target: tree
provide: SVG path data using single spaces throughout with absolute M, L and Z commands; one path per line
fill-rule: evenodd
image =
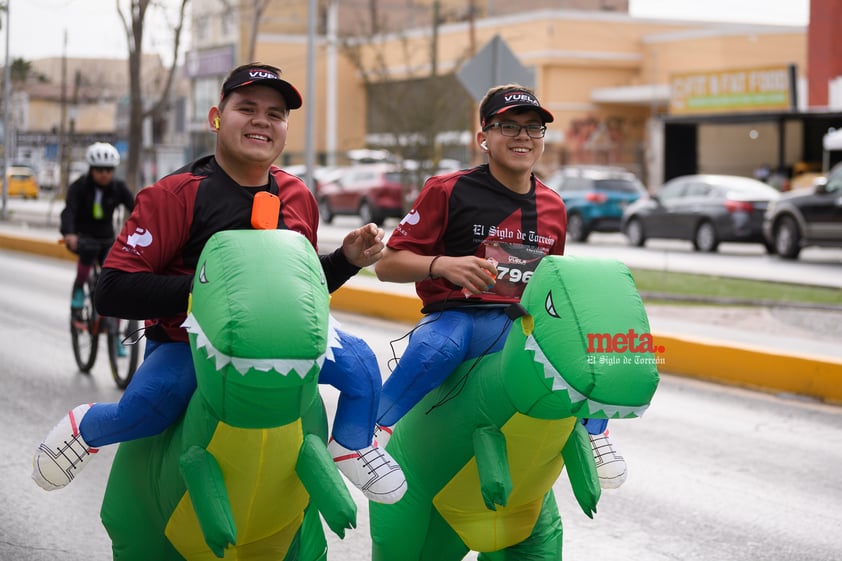
M 142 125 L 145 118 L 159 119 L 169 104 L 169 97 L 177 62 L 186 10 L 189 0 L 181 0 L 178 20 L 174 28 L 174 35 L 171 65 L 167 74 L 167 79 L 158 99 L 152 103 L 145 104 L 141 90 L 141 71 L 143 50 L 144 23 L 148 8 L 154 4 L 149 0 L 130 0 L 127 14 L 120 0 L 116 0 L 117 8 L 127 38 L 129 54 L 129 124 L 128 155 L 126 167 L 126 179 L 130 189 L 134 192 L 138 189 L 140 160 L 142 145 Z
M 367 9 L 358 13 L 357 32 L 343 34 L 340 40 L 340 50 L 359 73 L 366 89 L 367 105 L 367 130 L 389 140 L 376 147 L 388 148 L 402 160 L 416 160 L 419 165 L 411 179 L 416 185 L 435 172 L 442 155 L 436 139 L 441 131 L 470 130 L 469 112 L 470 98 L 453 74 L 440 74 L 438 70 L 438 27 L 442 21 L 437 2 L 433 3 L 431 15 L 432 27 L 429 37 L 425 39 L 414 37 L 397 23 L 398 32 L 390 31 L 389 10 L 381 10 L 377 0 L 368 0 Z M 471 54 L 467 46 L 465 51 L 456 61 L 455 68 Z M 393 72 L 396 62 L 403 70 L 399 77 Z
M 247 61 L 255 61 L 256 43 L 260 22 L 262 16 L 269 4 L 271 0 L 252 0 L 253 8 L 251 27 L 251 32 L 249 36 L 249 47 Z
M 32 63 L 21 58 L 14 58 L 10 67 L 10 77 L 12 82 L 25 82 L 29 77 L 32 71 Z

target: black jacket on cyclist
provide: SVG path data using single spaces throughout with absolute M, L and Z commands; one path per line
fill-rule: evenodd
M 73 234 L 101 239 L 115 239 L 113 220 L 113 214 L 117 206 L 122 204 L 130 213 L 135 206 L 134 196 L 124 181 L 115 178 L 108 185 L 101 187 L 94 182 L 89 171 L 69 186 L 66 197 L 66 205 L 61 214 L 60 232 L 62 235 Z

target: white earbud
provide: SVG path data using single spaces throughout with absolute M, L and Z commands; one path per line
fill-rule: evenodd
M 481 148 L 486 151 L 488 150 L 487 145 L 487 143 L 484 139 L 480 144 Z

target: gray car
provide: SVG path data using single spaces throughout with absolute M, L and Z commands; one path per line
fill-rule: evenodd
M 740 176 L 718 175 L 690 175 L 675 178 L 664 184 L 656 194 L 640 199 L 625 210 L 620 227 L 631 245 L 643 246 L 647 239 L 659 238 L 690 240 L 697 251 L 715 252 L 720 242 L 762 243 L 770 253 L 774 249 L 764 238 L 762 230 L 763 217 L 769 203 L 780 196 L 779 192 L 766 184 L 754 179 Z
M 763 224 L 764 234 L 769 244 L 772 244 L 777 254 L 786 259 L 796 259 L 803 247 L 812 245 L 842 247 L 842 163 L 838 163 L 829 173 L 826 180 L 819 179 L 812 187 L 796 190 L 786 193 L 768 207 Z

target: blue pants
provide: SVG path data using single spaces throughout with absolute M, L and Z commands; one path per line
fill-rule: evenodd
M 401 418 L 430 391 L 439 386 L 464 361 L 501 350 L 512 322 L 506 315 L 503 307 L 488 308 L 455 309 L 429 314 L 423 318 L 413 331 L 406 349 L 397 366 L 383 385 L 377 419 L 380 425 L 392 426 Z
M 118 403 L 95 403 L 81 421 L 79 430 L 86 443 L 95 447 L 151 436 L 160 433 L 176 421 L 183 414 L 196 387 L 196 379 L 190 347 L 188 343 L 163 343 L 148 341 L 143 361 Z M 348 449 L 360 449 L 370 445 L 379 401 L 381 378 L 375 355 L 364 341 L 340 330 L 339 336 L 342 347 L 333 349 L 334 361 L 326 360 L 319 375 L 319 383 L 329 384 L 341 391 L 333 428 L 333 438 Z
M 501 350 L 512 324 L 503 307 L 479 308 L 455 309 L 433 313 L 422 318 L 412 333 L 407 347 L 397 366 L 383 385 L 377 419 L 378 424 L 392 426 L 423 398 L 428 392 L 437 387 L 464 361 Z M 607 419 L 584 419 L 583 423 L 590 434 L 601 434 L 607 425 Z

